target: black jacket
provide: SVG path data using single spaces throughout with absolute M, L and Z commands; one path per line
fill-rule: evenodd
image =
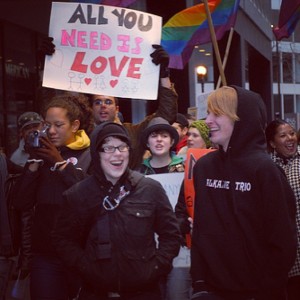
M 66 264 L 80 274 L 84 281 L 84 288 L 100 292 L 107 291 L 138 291 L 151 286 L 170 271 L 173 258 L 178 254 L 179 246 L 179 231 L 176 219 L 167 196 L 161 184 L 134 171 L 128 170 L 124 174 L 114 186 L 106 179 L 100 167 L 99 156 L 98 152 L 91 147 L 92 161 L 95 173 L 90 177 L 75 185 L 64 193 L 65 200 L 53 232 L 53 239 L 57 252 Z M 124 198 L 116 209 L 108 211 L 103 208 L 103 200 L 108 194 L 112 200 L 116 196 L 115 191 L 119 191 L 123 184 L 130 193 Z M 158 246 L 154 235 L 157 234 Z M 92 134 L 97 137 L 97 131 Z
M 238 95 L 238 107 L 237 114 L 240 120 L 235 122 L 233 132 L 226 152 L 221 149 L 210 153 L 198 160 L 194 168 L 195 205 L 191 255 L 192 259 L 191 264 L 192 279 L 195 287 L 199 281 L 203 281 L 215 291 L 245 293 L 249 295 L 261 295 L 262 291 L 270 293 L 263 299 L 272 299 L 271 294 L 278 289 L 283 288 L 287 279 L 287 275 L 295 259 L 296 248 L 295 221 L 295 198 L 283 172 L 275 165 L 266 152 L 264 129 L 266 122 L 266 113 L 263 101 L 259 95 L 234 86 Z
M 18 178 L 23 170 L 23 167 L 16 165 L 3 154 L 1 154 L 0 164 L 1 166 L 1 208 L 2 211 L 0 221 L 1 233 L 0 256 L 9 257 L 18 256 L 18 260 L 17 269 L 22 269 L 22 277 L 27 274 L 31 257 L 31 233 L 33 214 L 33 210 L 31 209 L 21 212 L 18 211 L 13 207 L 12 202 L 14 195 L 13 189 Z
M 78 150 L 72 150 L 64 146 L 61 150 L 61 154 L 64 159 L 75 157 L 79 160 L 76 166 L 70 163 L 61 171 L 50 171 L 51 165 L 46 162 L 38 171 L 32 172 L 28 170 L 28 165 L 26 165 L 23 173 L 18 181 L 15 191 L 15 199 L 13 199 L 13 204 L 16 209 L 23 211 L 34 207 L 35 211 L 33 224 L 32 237 L 32 251 L 35 253 L 41 253 L 51 255 L 56 255 L 55 251 L 53 247 L 50 235 L 57 213 L 62 202 L 62 193 L 74 184 L 87 176 L 86 173 L 90 163 L 89 148 Z

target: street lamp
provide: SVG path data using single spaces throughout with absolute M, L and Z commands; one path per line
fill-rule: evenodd
M 200 65 L 196 68 L 197 78 L 198 83 L 201 83 L 201 90 L 203 94 L 204 92 L 204 80 L 207 73 L 207 67 L 204 66 L 204 65 Z

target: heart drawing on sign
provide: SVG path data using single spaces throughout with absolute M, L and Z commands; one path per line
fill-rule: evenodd
M 116 80 L 111 80 L 110 83 L 111 87 L 113 87 L 114 88 L 118 82 L 117 78 Z
M 88 85 L 91 83 L 92 79 L 90 78 L 85 78 L 84 80 L 87 86 Z

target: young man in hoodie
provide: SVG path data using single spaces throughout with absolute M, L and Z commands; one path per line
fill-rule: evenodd
M 266 152 L 266 144 L 264 131 L 266 123 L 266 112 L 264 104 L 260 96 L 255 93 L 236 86 L 230 87 L 225 86 L 211 93 L 208 98 L 208 113 L 206 121 L 210 131 L 210 138 L 211 142 L 218 145 L 219 149 L 208 154 L 198 160 L 194 168 L 195 203 L 191 255 L 191 270 L 194 292 L 192 299 L 218 299 L 243 300 L 247 299 L 264 300 L 285 300 L 285 287 L 290 269 L 294 262 L 296 253 L 295 208 L 295 198 L 283 172 L 273 163 Z

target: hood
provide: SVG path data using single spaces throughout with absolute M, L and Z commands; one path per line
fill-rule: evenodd
M 75 141 L 67 145 L 67 147 L 73 150 L 81 150 L 89 147 L 90 145 L 90 140 L 88 136 L 87 135 L 84 130 L 78 130 L 75 135 Z
M 238 98 L 237 114 L 240 120 L 235 122 L 233 132 L 229 143 L 227 153 L 229 150 L 231 154 L 238 154 L 242 152 L 247 152 L 255 150 L 259 150 L 265 151 L 266 149 L 265 128 L 267 124 L 267 120 L 266 109 L 265 105 L 260 95 L 256 93 L 237 86 L 230 86 L 236 90 Z
M 109 136 L 114 136 L 118 137 L 126 142 L 130 147 L 130 140 L 127 131 L 124 126 L 113 122 L 104 122 L 97 126 L 96 126 L 91 135 L 91 144 L 90 148 L 91 156 L 91 164 L 93 171 L 93 173 L 99 181 L 103 183 L 103 185 L 107 185 L 108 183 L 101 167 L 100 161 L 99 150 L 98 152 L 99 147 L 105 138 Z M 125 177 L 128 171 L 128 167 L 127 170 L 123 175 L 119 181 L 122 181 L 122 178 Z

